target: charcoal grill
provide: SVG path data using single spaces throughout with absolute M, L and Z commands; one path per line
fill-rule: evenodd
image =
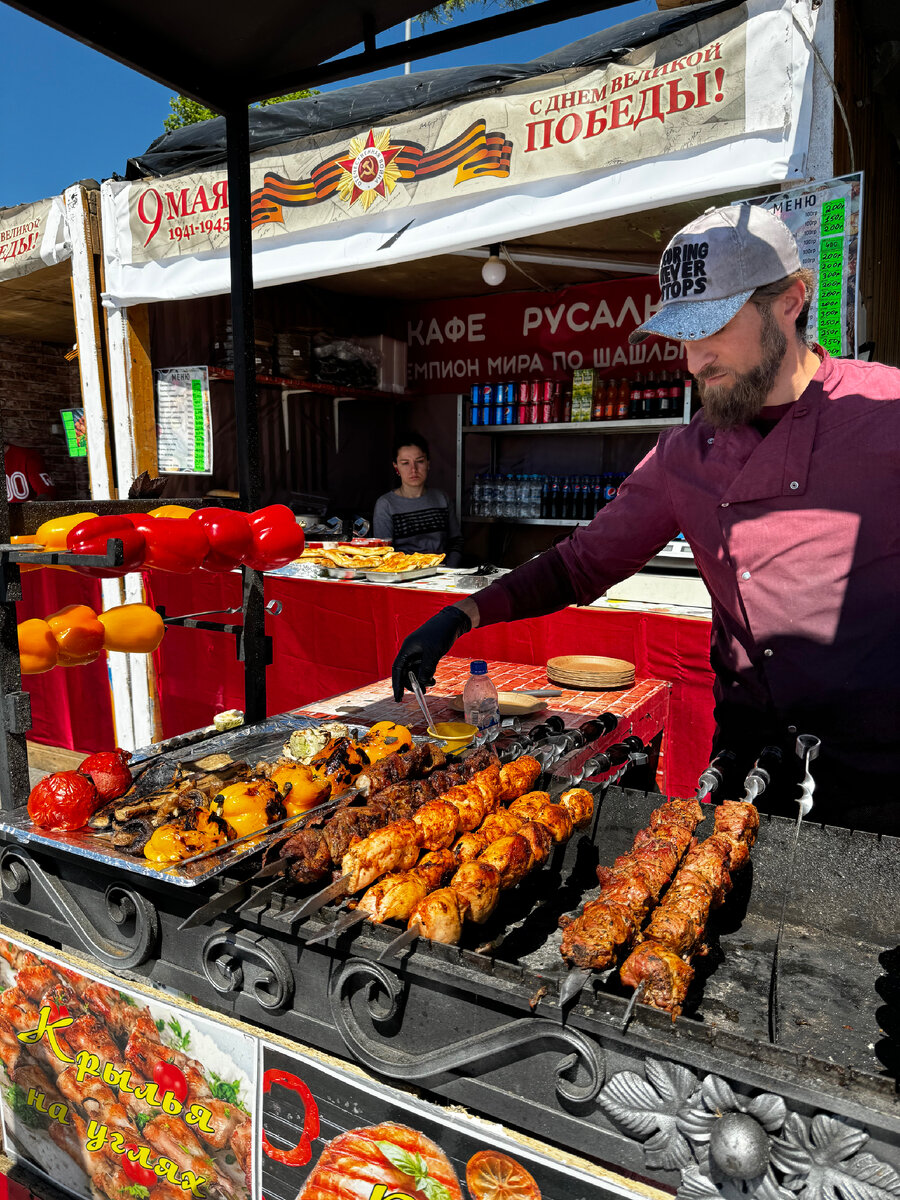
M 563 1015 L 557 1000 L 564 971 L 557 920 L 596 894 L 595 865 L 625 851 L 660 799 L 658 795 L 610 787 L 592 835 L 575 838 L 526 887 L 506 894 L 489 924 L 467 931 L 459 947 L 417 942 L 399 962 L 376 961 L 398 929 L 360 926 L 338 939 L 306 948 L 304 938 L 324 931 L 340 911 L 331 907 L 293 927 L 281 915 L 297 898 L 275 896 L 185 934 L 176 929 L 197 901 L 183 889 L 132 881 L 27 847 L 5 846 L 0 864 L 3 922 L 59 946 L 76 948 L 129 977 L 178 988 L 216 1009 L 359 1063 L 383 1078 L 408 1084 L 604 1162 L 671 1186 L 690 1176 L 708 1181 L 704 1144 L 678 1132 L 702 1127 L 703 1104 L 754 1104 L 770 1114 L 774 1144 L 804 1143 L 832 1128 L 815 1116 L 851 1122 L 875 1158 L 900 1170 L 900 889 L 895 885 L 900 839 L 803 824 L 781 951 L 780 1044 L 768 1041 L 768 984 L 793 821 L 764 817 L 751 863 L 711 925 L 711 952 L 700 964 L 684 1015 L 676 1019 L 639 1004 L 626 1031 L 622 1027 L 628 996 L 612 976 L 594 975 L 571 1010 Z M 214 887 L 235 882 L 225 874 Z

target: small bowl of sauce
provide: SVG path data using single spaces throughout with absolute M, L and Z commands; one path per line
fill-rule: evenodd
M 443 743 L 449 753 L 455 753 L 470 745 L 478 731 L 475 726 L 464 722 L 438 722 L 427 730 L 428 734 Z

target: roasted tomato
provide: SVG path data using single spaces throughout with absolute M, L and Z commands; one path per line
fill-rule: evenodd
M 466 1170 L 466 1183 L 473 1200 L 540 1200 L 541 1192 L 534 1178 L 516 1159 L 499 1151 L 485 1150 L 477 1153 L 469 1160 Z
M 53 773 L 43 778 L 31 791 L 27 806 L 29 816 L 33 822 L 43 828 L 61 831 L 81 829 L 102 803 L 96 788 L 90 779 L 75 771 Z
M 158 1062 L 153 1069 L 153 1079 L 162 1093 L 171 1092 L 181 1104 L 186 1100 L 188 1090 L 186 1078 L 182 1071 L 174 1064 L 169 1062 Z
M 127 764 L 131 754 L 118 748 L 112 752 L 100 752 L 90 755 L 80 764 L 78 771 L 92 780 L 103 803 L 116 799 L 126 793 L 132 784 L 132 776 Z

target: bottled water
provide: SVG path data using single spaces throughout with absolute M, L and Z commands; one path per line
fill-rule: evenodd
M 470 663 L 470 676 L 464 688 L 463 699 L 465 721 L 473 726 L 489 738 L 499 732 L 499 703 L 497 690 L 487 673 L 487 663 L 483 660 L 475 660 Z

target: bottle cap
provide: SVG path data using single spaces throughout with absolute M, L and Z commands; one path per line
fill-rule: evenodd
M 470 667 L 470 673 L 474 676 L 487 675 L 487 663 L 483 660 L 476 660 L 471 662 Z

